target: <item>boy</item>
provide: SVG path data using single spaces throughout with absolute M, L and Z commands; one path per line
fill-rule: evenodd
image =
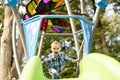
M 67 56 L 62 52 L 60 52 L 61 50 L 61 44 L 59 42 L 55 41 L 51 44 L 51 49 L 52 53 L 51 53 L 43 60 L 42 64 L 44 64 L 48 63 L 48 66 L 49 70 L 48 70 L 50 75 L 52 76 L 52 79 L 60 79 L 60 75 L 64 67 L 64 61 L 70 62 L 74 62 L 74 63 L 78 62 L 78 59 L 74 59 L 76 60 L 70 58 Z

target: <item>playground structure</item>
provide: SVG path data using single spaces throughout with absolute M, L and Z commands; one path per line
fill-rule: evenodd
M 66 0 L 65 3 L 66 1 L 66 6 L 69 13 L 69 15 L 37 15 L 30 18 L 22 22 L 23 26 L 24 26 L 23 29 L 24 34 L 25 38 L 25 43 L 24 41 L 23 32 L 22 34 L 22 29 L 19 29 L 21 33 L 21 37 L 24 44 L 22 45 L 24 45 L 25 55 L 26 59 L 29 59 L 36 54 L 36 47 L 38 39 L 38 34 L 41 32 L 39 31 L 40 29 L 39 25 L 42 24 L 42 20 L 45 18 L 70 18 L 70 21 L 72 32 L 71 36 L 72 35 L 73 35 L 75 43 L 76 50 L 78 58 L 80 58 L 79 56 L 81 51 L 80 50 L 82 49 L 79 49 L 77 34 L 77 33 L 81 31 L 76 32 L 75 27 L 75 25 L 73 19 L 74 18 L 78 19 L 81 24 L 82 29 L 84 37 L 85 47 L 85 52 L 87 55 L 90 51 L 90 48 L 92 36 L 92 27 L 93 23 L 90 21 L 81 16 L 76 15 L 78 16 L 74 16 L 70 14 L 72 14 L 70 9 L 69 2 Z M 46 35 L 44 31 L 42 31 L 41 37 L 40 44 L 38 52 L 38 56 L 40 56 L 42 44 L 44 36 Z M 17 57 L 15 46 L 15 42 L 13 41 L 14 48 L 14 52 L 16 56 L 15 59 L 16 59 L 17 67 L 19 69 L 17 69 L 20 76 L 21 73 Z M 18 19 L 19 19 L 16 14 L 17 14 L 17 12 L 14 7 L 13 11 L 17 18 Z M 30 11 L 28 8 L 29 12 L 29 14 L 33 14 L 32 12 L 34 11 Z M 64 34 L 60 34 L 62 33 L 58 34 L 56 35 L 66 35 Z M 12 39 L 15 39 L 14 32 L 13 35 L 14 38 Z M 34 28 L 37 27 L 35 28 L 37 29 L 34 29 L 33 28 L 34 25 L 35 26 Z M 33 34 L 32 33 L 34 31 L 36 32 Z M 30 5 L 29 3 L 28 7 Z M 14 25 L 13 29 L 15 27 Z M 30 31 L 30 30 L 34 30 L 32 31 Z M 16 21 L 19 22 L 21 21 Z M 52 33 L 47 33 L 50 34 Z M 70 33 L 65 33 L 68 34 Z M 30 33 L 28 32 L 32 32 Z M 31 35 L 35 35 L 33 36 Z M 84 27 L 85 26 L 87 27 Z
M 14 14 L 16 22 L 17 23 L 24 50 L 25 56 L 28 61 L 28 62 L 25 66 L 22 72 L 21 71 L 19 63 L 17 56 L 16 50 L 15 39 L 15 25 L 13 25 L 13 49 L 15 57 L 16 66 L 20 80 L 50 80 L 44 76 L 43 73 L 42 64 L 40 63 L 41 61 L 38 56 L 40 56 L 43 39 L 45 35 L 47 35 L 44 31 L 40 32 L 42 33 L 41 36 L 40 44 L 39 48 L 38 53 L 36 53 L 36 46 L 38 42 L 38 38 L 40 31 L 40 25 L 42 24 L 42 20 L 45 18 L 66 18 L 70 19 L 71 28 L 72 30 L 72 34 L 74 38 L 77 55 L 77 56 L 80 60 L 80 48 L 78 44 L 78 41 L 76 33 L 79 33 L 75 29 L 75 25 L 73 19 L 78 19 L 81 24 L 81 28 L 83 33 L 84 43 L 85 49 L 85 53 L 87 56 L 83 58 L 81 62 L 79 63 L 80 65 L 80 74 L 78 78 L 74 78 L 74 80 L 115 80 L 113 79 L 118 80 L 120 79 L 119 73 L 120 71 L 119 66 L 120 68 L 120 63 L 109 57 L 101 54 L 95 53 L 94 55 L 93 53 L 89 54 L 92 40 L 92 25 L 93 27 L 96 25 L 95 23 L 97 15 L 97 13 L 95 16 L 93 20 L 94 24 L 90 21 L 85 18 L 85 17 L 78 15 L 72 15 L 68 0 L 65 0 L 65 4 L 68 11 L 68 15 L 37 15 L 30 18 L 26 20 L 21 22 L 19 16 L 17 14 L 16 3 L 17 5 L 18 0 L 5 0 L 5 4 L 6 4 L 11 7 L 12 10 Z M 107 0 L 95 0 L 98 12 L 107 5 Z M 63 80 L 73 80 L 73 78 L 68 78 L 70 79 L 60 79 Z M 111 62 L 110 64 L 114 64 L 114 66 L 109 66 L 109 64 L 105 64 Z M 106 73 L 103 72 L 101 71 L 106 70 Z M 21 27 L 21 23 L 23 24 L 23 27 Z M 57 35 L 62 35 L 58 33 Z M 34 24 L 34 28 L 33 30 L 33 26 Z M 110 77 L 107 75 L 111 75 Z M 105 74 L 106 76 L 103 75 Z M 23 33 L 24 31 L 24 35 Z M 37 54 L 37 56 L 35 55 Z

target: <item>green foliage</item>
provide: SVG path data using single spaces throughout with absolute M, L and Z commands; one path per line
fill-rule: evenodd
M 120 39 L 119 40 L 120 35 L 120 25 L 119 27 L 120 23 L 120 16 L 117 14 L 110 15 L 110 16 L 106 14 L 103 14 L 100 19 L 99 25 L 98 26 L 96 30 L 96 32 L 94 36 L 93 44 L 92 48 L 92 52 L 100 52 L 106 54 L 103 50 L 101 46 L 101 41 L 104 36 L 105 40 L 106 45 L 107 43 L 107 48 L 109 52 L 109 56 L 111 56 L 115 58 L 120 61 L 119 54 L 120 56 L 120 49 L 119 51 L 120 46 L 118 45 L 120 45 L 120 41 L 119 41 Z
M 59 36 L 61 37 L 55 36 L 46 36 L 44 40 L 43 44 L 42 48 L 43 46 L 42 51 L 42 56 L 46 56 L 45 57 L 49 54 L 51 53 L 50 47 L 52 42 L 55 40 L 59 41 L 60 43 L 62 39 L 64 43 L 64 40 L 71 41 L 73 40 L 71 40 L 72 38 L 73 37 L 63 36 Z M 66 62 L 65 65 L 65 67 L 63 71 L 62 76 L 62 77 L 66 78 L 64 77 L 75 77 L 76 73 L 75 75 L 76 70 L 73 68 L 77 65 L 75 64 Z M 76 52 L 73 48 L 72 50 L 72 45 L 74 48 L 74 43 L 71 43 L 71 47 L 62 47 L 62 52 L 63 52 L 68 56 L 71 58 L 76 59 L 77 55 L 76 57 Z M 51 78 L 51 77 L 48 72 L 48 66 L 46 66 L 48 65 L 44 66 L 44 71 L 45 75 L 49 78 Z
M 42 47 L 41 55 L 45 57 L 49 54 L 51 53 L 50 46 L 51 48 L 51 43 L 56 40 L 60 42 L 62 43 L 60 44 L 67 42 L 71 44 L 68 46 L 64 45 L 66 44 L 62 45 L 62 52 L 63 52 L 68 56 L 71 58 L 76 59 L 77 57 L 77 55 L 75 49 L 74 50 L 75 45 L 74 41 L 73 36 L 63 35 L 62 36 L 58 35 L 54 36 L 56 35 L 52 36 L 53 35 L 49 36 L 45 36 L 44 39 Z M 76 64 L 67 62 L 66 61 L 65 66 L 62 74 L 62 78 L 65 78 L 76 77 Z M 51 77 L 48 72 L 48 66 L 46 66 L 48 65 L 44 66 L 44 72 L 45 74 L 48 78 L 52 78 Z M 50 34 L 51 33 L 56 33 L 56 32 L 52 30 L 50 26 L 48 26 L 46 31 L 45 32 Z M 83 37 L 81 32 L 80 32 L 78 37 L 80 45 L 82 43 Z M 76 23 L 74 24 L 77 26 L 77 30 L 78 30 L 82 29 L 80 27 L 80 22 L 79 24 L 78 20 L 75 20 Z M 70 27 L 63 33 L 72 33 L 71 27 Z M 65 20 L 69 22 L 69 19 Z M 60 34 L 62 33 L 57 33 Z
M 5 25 L 3 25 L 4 17 L 4 9 L 2 3 L 0 1 L 0 36 L 1 36 L 3 31 L 2 27 Z
M 4 29 L 0 29 L 0 36 L 2 36 L 3 30 Z

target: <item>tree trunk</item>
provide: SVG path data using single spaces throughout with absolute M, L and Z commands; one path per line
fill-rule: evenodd
M 7 6 L 5 5 L 4 7 L 5 11 L 4 16 L 5 14 L 4 21 L 4 26 L 3 33 L 1 39 L 1 47 L 0 62 L 0 80 L 11 80 L 11 73 L 10 69 L 11 71 L 12 59 L 12 21 L 13 17 L 12 19 L 12 13 L 11 9 Z
M 11 9 L 7 6 L 5 4 L 4 9 L 5 10 L 4 14 L 5 18 L 4 16 L 4 26 L 3 33 L 1 39 L 1 46 L 0 61 L 0 80 L 12 80 L 13 76 L 14 78 L 18 78 L 16 67 L 15 62 L 13 58 L 12 43 L 12 24 L 13 18 Z M 22 59 L 23 48 L 21 42 L 20 37 L 17 41 L 17 51 L 20 63 L 21 63 Z
M 103 33 L 100 41 L 100 43 L 101 47 L 104 52 L 104 53 L 109 54 L 109 52 L 107 44 L 105 40 L 104 34 Z

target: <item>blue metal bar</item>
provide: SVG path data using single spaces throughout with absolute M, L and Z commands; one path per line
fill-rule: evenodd
M 26 24 L 33 22 L 37 20 L 40 20 L 41 18 L 41 17 L 37 15 L 35 16 L 34 16 L 28 19 L 23 21 L 23 22 L 21 23 Z
M 32 22 L 40 19 L 47 18 L 75 18 L 83 20 L 88 23 L 88 24 L 93 25 L 93 22 L 90 21 L 83 17 L 79 15 L 37 15 L 35 16 L 34 16 L 28 19 L 23 22 L 24 24 Z
M 16 6 L 19 1 L 20 0 L 4 0 L 4 4 L 5 4 L 11 7 L 16 7 Z
M 90 34 L 92 34 L 91 31 L 92 33 L 92 29 L 91 26 L 93 25 L 93 22 L 90 21 L 83 17 L 79 15 L 38 15 L 34 16 L 24 21 L 23 22 L 24 26 L 25 25 L 38 20 L 40 23 L 41 25 L 42 19 L 47 18 L 72 18 L 79 19 L 79 20 L 82 25 L 81 24 L 82 28 L 83 34 L 85 42 L 86 50 L 87 55 L 88 54 L 90 50 L 89 46 L 90 48 L 90 43 L 88 42 L 91 42 L 91 39 L 90 40 L 88 37 L 89 33 L 90 33 Z M 90 30 L 88 34 L 88 32 L 87 31 L 89 28 Z M 87 27 L 88 29 L 84 28 Z M 90 35 L 90 39 L 91 38 L 91 35 Z M 85 25 L 86 24 L 88 25 Z M 90 27 L 89 27 L 89 26 L 90 26 Z

